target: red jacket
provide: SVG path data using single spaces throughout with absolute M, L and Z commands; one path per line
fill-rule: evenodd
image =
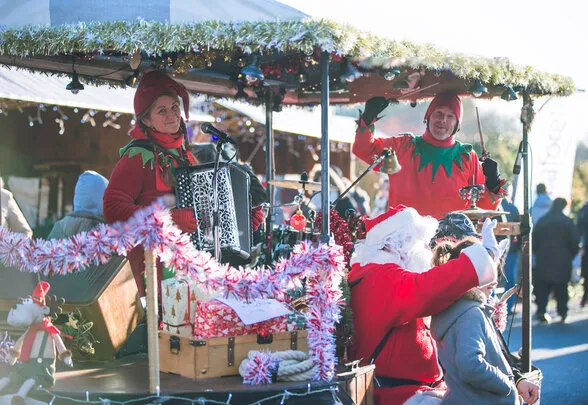
M 171 193 L 171 188 L 167 190 L 157 190 L 155 184 L 156 180 L 155 171 L 149 164 L 143 166 L 142 158 L 140 154 L 134 156 L 130 158 L 128 154 L 124 154 L 120 159 L 113 171 L 103 197 L 103 210 L 104 216 L 108 223 L 120 221 L 127 221 L 138 209 L 148 206 L 159 197 Z M 141 245 L 129 251 L 127 256 L 138 288 L 139 296 L 144 296 L 143 274 L 145 270 L 144 257 L 144 250 Z M 161 279 L 162 267 L 158 260 L 157 265 L 158 279 Z
M 426 133 L 421 137 L 415 137 L 411 135 L 404 135 L 387 138 L 374 137 L 373 132 L 374 126 L 366 126 L 361 120 L 352 149 L 353 153 L 368 164 L 374 163 L 374 156 L 379 156 L 385 148 L 390 148 L 395 151 L 402 169 L 397 173 L 389 176 L 389 197 L 388 206 L 394 206 L 401 204 L 414 208 L 422 215 L 430 215 L 438 219 L 450 212 L 469 208 L 469 201 L 461 198 L 459 192 L 460 187 L 475 184 L 485 184 L 485 179 L 476 152 L 472 150 L 470 145 L 461 144 L 452 137 L 444 141 L 439 141 Z M 423 156 L 416 151 L 415 142 L 417 138 L 436 149 L 434 154 L 450 166 L 451 175 L 448 174 L 443 164 L 438 165 L 428 162 L 424 167 L 420 167 Z M 499 197 L 486 191 L 477 203 L 478 207 L 486 209 L 495 209 L 501 201 Z
M 353 265 L 348 277 L 349 283 L 359 282 L 351 288 L 351 301 L 354 329 L 354 339 L 350 354 L 352 359 L 363 358 L 364 362 L 368 361 L 376 347 L 391 327 L 395 327 L 376 361 L 376 375 L 394 378 L 407 379 L 430 383 L 441 380 L 442 373 L 437 361 L 436 345 L 422 318 L 433 315 L 449 306 L 467 291 L 478 285 L 478 277 L 473 264 L 466 255 L 462 254 L 456 259 L 422 273 L 411 272 L 394 263 L 384 264 L 372 263 L 362 266 L 357 263 Z M 408 385 L 391 388 L 375 388 L 375 404 L 386 405 L 402 404 L 419 389 L 429 389 L 425 386 Z

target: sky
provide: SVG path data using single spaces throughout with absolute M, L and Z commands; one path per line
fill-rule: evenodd
M 339 0 L 278 0 L 315 17 L 330 18 L 382 36 L 398 40 L 407 40 L 417 43 L 431 43 L 447 50 L 488 57 L 507 57 L 516 64 L 530 65 L 539 70 L 572 77 L 579 88 L 588 89 L 588 16 L 581 9 L 583 2 L 575 0 L 559 0 L 555 2 L 523 0 L 504 0 L 482 1 L 478 0 L 414 1 L 368 0 L 359 1 Z
M 416 1 L 368 0 L 357 1 L 343 0 L 277 0 L 283 3 L 296 8 L 314 17 L 332 19 L 378 35 L 396 40 L 407 40 L 419 44 L 430 43 L 452 52 L 459 52 L 474 56 L 493 57 L 507 57 L 516 65 L 529 65 L 538 70 L 572 77 L 577 89 L 586 90 L 573 96 L 574 103 L 566 103 L 566 117 L 581 121 L 576 128 L 580 131 L 579 139 L 588 145 L 588 121 L 581 118 L 588 109 L 588 14 L 583 11 L 581 0 L 560 0 L 553 2 L 530 0 L 495 0 L 491 1 L 471 0 L 420 0 Z M 505 113 L 519 115 L 521 105 L 504 102 L 490 104 Z M 541 102 L 536 103 L 536 111 L 540 108 Z

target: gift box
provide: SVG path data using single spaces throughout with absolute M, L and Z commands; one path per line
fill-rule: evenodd
M 214 299 L 209 301 L 200 301 L 196 302 L 196 318 L 194 328 L 194 336 L 197 338 L 207 338 L 252 335 L 260 335 L 265 336 L 289 330 L 288 323 L 288 316 L 283 316 L 270 319 L 266 321 L 245 325 L 233 309 L 227 305 Z
M 196 314 L 195 311 L 197 301 L 210 298 L 199 289 L 196 282 L 186 278 L 178 278 L 174 277 L 161 282 L 162 294 L 162 315 L 161 330 L 173 333 L 183 336 L 192 336 Z

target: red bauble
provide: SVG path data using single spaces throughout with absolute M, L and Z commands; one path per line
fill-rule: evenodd
M 303 212 L 299 211 L 297 213 L 293 215 L 290 219 L 290 225 L 296 230 L 300 231 L 304 229 L 307 223 L 307 219 L 306 218 L 302 213 Z

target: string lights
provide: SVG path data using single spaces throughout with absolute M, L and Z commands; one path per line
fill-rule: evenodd
M 105 128 L 108 126 L 118 130 L 119 129 L 121 128 L 121 125 L 115 122 L 120 117 L 120 113 L 107 112 L 105 115 L 106 120 L 101 125 Z
M 150 395 L 138 398 L 134 398 L 124 401 L 119 401 L 101 396 L 98 396 L 96 400 L 92 400 L 89 392 L 85 393 L 84 399 L 56 394 L 43 388 L 43 390 L 46 394 L 51 395 L 52 399 L 46 404 L 50 405 L 54 404 L 56 400 L 62 400 L 77 403 L 82 403 L 104 405 L 124 405 L 134 403 L 149 403 L 158 404 L 170 401 L 182 401 L 182 403 L 201 405 L 211 404 L 222 405 L 227 405 L 236 404 L 239 402 L 231 402 L 233 399 L 233 393 L 228 393 L 226 401 L 220 401 L 203 397 L 192 398 L 183 396 L 165 395 Z M 341 405 L 342 403 L 338 397 L 339 387 L 336 385 L 324 386 L 313 388 L 308 384 L 307 390 L 303 392 L 293 392 L 286 389 L 281 392 L 247 403 L 249 405 L 260 405 L 280 398 L 280 404 L 287 405 L 287 400 L 294 397 L 297 398 L 310 397 L 325 393 L 330 393 L 333 399 L 333 405 Z

